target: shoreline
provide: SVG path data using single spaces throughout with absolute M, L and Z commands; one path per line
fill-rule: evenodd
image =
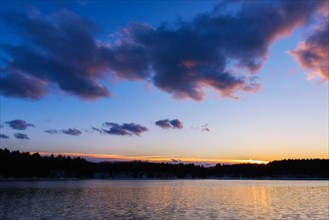
M 329 181 L 329 178 L 298 178 L 294 177 L 290 178 L 291 177 L 273 178 L 237 178 L 229 177 L 215 178 L 211 177 L 209 178 L 0 178 L 0 182 L 4 181 L 73 181 L 94 180 L 150 180 L 148 181 L 157 180 L 248 180 L 265 181 L 269 181 L 267 180 L 274 181 L 305 181 Z

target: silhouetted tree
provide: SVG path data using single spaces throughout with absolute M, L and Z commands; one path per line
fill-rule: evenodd
M 92 163 L 80 157 L 71 158 L 70 156 L 59 155 L 56 157 L 53 155 L 43 157 L 38 153 L 30 154 L 29 152 L 11 151 L 7 149 L 0 149 L 0 177 L 5 178 L 158 178 L 198 178 L 221 177 L 246 178 L 329 178 L 329 159 L 288 160 L 274 161 L 267 164 L 244 164 L 222 165 L 218 163 L 215 166 L 206 168 L 201 165 L 190 164 L 152 163 L 143 161 L 121 162 L 108 162 Z

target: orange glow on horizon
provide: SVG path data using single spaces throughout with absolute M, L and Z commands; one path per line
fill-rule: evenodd
M 107 161 L 139 161 L 158 162 L 160 163 L 163 162 L 171 163 L 169 162 L 182 163 L 188 163 L 207 164 L 214 165 L 218 163 L 225 164 L 249 163 L 266 164 L 270 161 L 256 160 L 251 160 L 253 159 L 245 160 L 223 159 L 212 159 L 200 158 L 180 157 L 177 155 L 168 155 L 146 156 L 126 156 L 122 155 L 104 154 L 98 154 L 78 153 L 58 152 L 54 153 L 46 152 L 37 152 L 43 156 L 50 156 L 52 153 L 55 156 L 59 155 L 75 157 L 82 157 L 86 159 L 96 159 L 100 161 L 102 160 Z

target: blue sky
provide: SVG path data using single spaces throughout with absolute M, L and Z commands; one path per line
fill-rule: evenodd
M 230 1 L 110 1 L 1 1 L 1 36 L 1 135 L 1 148 L 26 151 L 96 154 L 98 158 L 107 155 L 119 155 L 123 158 L 152 156 L 167 160 L 175 159 L 190 160 L 269 160 L 291 158 L 328 158 L 328 69 L 328 40 L 318 40 L 328 29 L 328 2 L 322 1 L 305 2 L 299 6 L 281 1 L 254 1 L 234 4 Z M 164 128 L 154 123 L 165 119 L 171 120 L 178 119 L 182 124 L 183 128 L 175 127 Z M 35 27 L 41 20 L 47 28 L 59 28 L 51 37 Z M 16 119 L 35 125 L 19 130 L 12 128 Z M 273 12 L 273 21 L 258 20 Z M 52 48 L 52 42 L 64 47 L 62 52 Z M 90 38 L 93 44 L 89 52 L 85 38 Z M 14 138 L 17 133 L 25 134 L 29 139 Z M 73 37 L 72 45 L 65 42 L 64 36 Z M 32 60 L 24 54 L 37 54 L 38 59 Z M 78 129 L 82 134 L 70 133 L 67 129 Z M 59 71 L 53 71 L 58 60 L 60 64 Z M 291 15 L 283 14 L 289 6 Z M 18 20 L 16 15 L 22 15 L 26 20 Z M 92 33 L 85 25 L 92 23 Z M 32 81 L 22 81 L 21 76 L 25 79 L 32 77 Z M 89 56 L 88 52 L 95 53 L 95 57 Z M 141 132 L 138 126 L 148 129 Z M 105 122 L 114 123 L 106 127 Z M 71 29 L 66 28 L 67 23 L 71 25 Z M 275 14 L 279 9 L 284 12 Z M 18 46 L 27 46 L 24 50 Z M 51 134 L 47 130 L 57 131 Z M 67 55 L 72 52 L 73 57 Z

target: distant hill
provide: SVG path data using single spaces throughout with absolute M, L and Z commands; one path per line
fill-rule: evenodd
M 10 151 L 7 149 L 0 149 L 0 179 L 17 178 L 31 178 L 35 179 L 44 178 L 103 178 L 116 179 L 120 178 L 155 179 L 190 178 L 233 178 L 268 179 L 280 179 L 284 178 L 295 179 L 329 179 L 329 159 L 307 159 L 287 160 L 273 161 L 267 164 L 242 164 L 224 165 L 218 164 L 212 167 L 205 167 L 201 165 L 190 164 L 152 163 L 144 161 L 122 162 L 102 162 L 98 163 L 90 162 L 80 157 L 74 157 L 58 155 L 59 156 L 41 156 L 37 153 L 33 153 L 16 151 Z

